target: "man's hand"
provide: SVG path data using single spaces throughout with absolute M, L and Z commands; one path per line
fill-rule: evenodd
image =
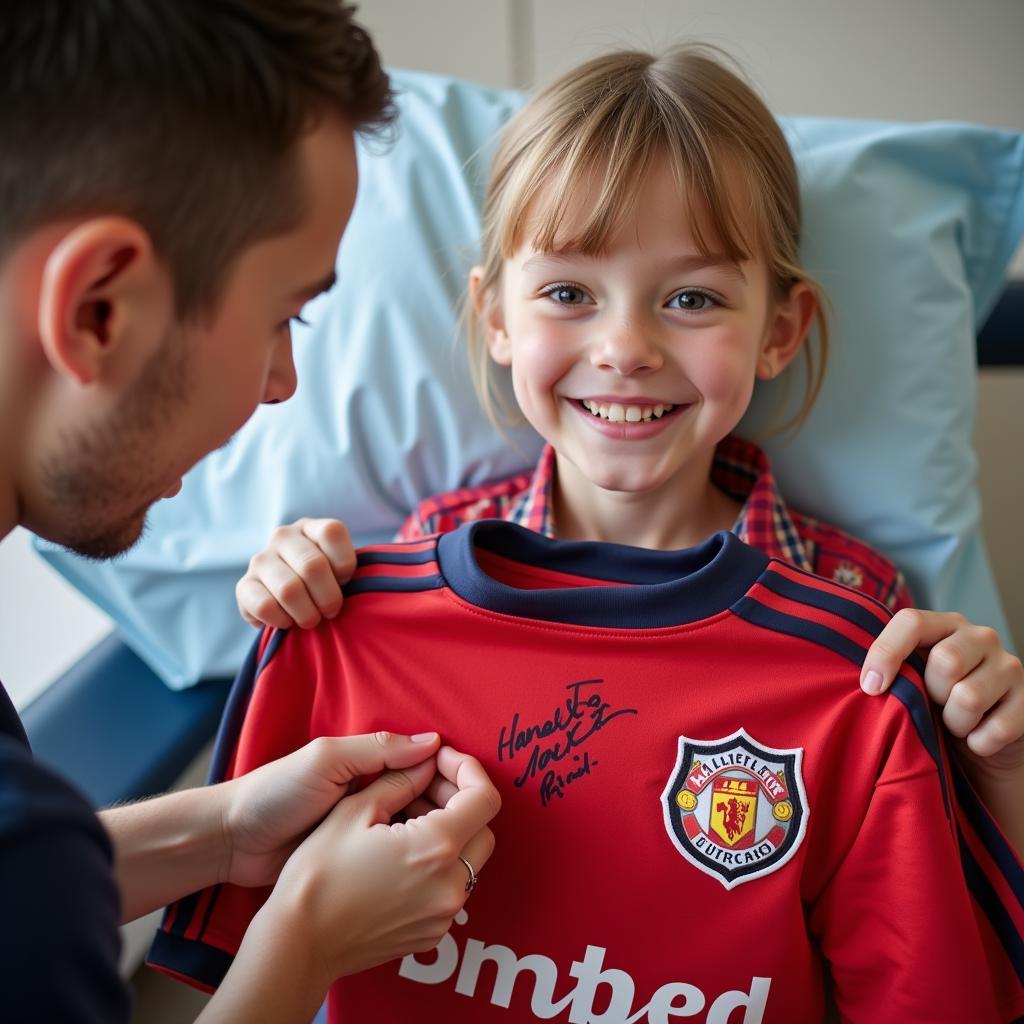
M 435 755 L 440 741 L 436 732 L 413 738 L 385 732 L 349 737 L 320 737 L 291 754 L 233 780 L 218 785 L 225 850 L 225 859 L 220 880 L 244 886 L 273 885 L 286 859 L 346 794 L 353 780 L 377 775 L 386 770 L 407 770 L 421 765 L 428 782 L 435 772 Z
M 404 771 L 388 771 L 365 789 L 344 799 L 297 849 L 281 871 L 275 889 L 260 914 L 288 927 L 293 942 L 298 934 L 325 983 L 412 952 L 423 952 L 436 947 L 467 898 L 468 871 L 460 858 L 466 858 L 479 874 L 494 849 L 494 837 L 487 825 L 501 807 L 499 795 L 476 759 L 444 746 L 436 756 L 436 776 L 432 759 Z M 429 786 L 432 793 L 423 814 L 395 823 L 391 818 L 420 799 Z

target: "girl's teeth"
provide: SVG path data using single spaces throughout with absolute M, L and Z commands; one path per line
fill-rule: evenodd
M 652 407 L 646 406 L 623 405 L 618 403 L 602 404 L 589 400 L 582 400 L 583 406 L 595 416 L 617 423 L 635 423 L 659 418 L 673 409 L 672 405 L 658 404 Z

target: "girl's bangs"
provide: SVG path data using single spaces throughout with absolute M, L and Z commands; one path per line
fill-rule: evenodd
M 507 190 L 519 200 L 502 217 L 501 249 L 503 258 L 509 258 L 528 238 L 532 249 L 545 254 L 571 251 L 600 256 L 633 213 L 649 172 L 660 159 L 668 159 L 678 190 L 680 204 L 688 210 L 700 210 L 699 215 L 691 217 L 693 236 L 699 252 L 706 257 L 723 255 L 738 264 L 749 259 L 757 245 L 740 230 L 740 224 L 752 215 L 757 237 L 764 235 L 763 206 L 756 200 L 760 192 L 739 163 L 716 152 L 709 162 L 705 153 L 692 154 L 675 139 L 651 139 L 628 155 L 611 151 L 563 154 L 536 161 L 537 166 L 522 169 L 522 188 Z M 737 207 L 745 195 L 750 206 L 743 217 Z M 580 196 L 595 196 L 586 209 L 580 209 Z M 575 229 L 569 234 L 567 224 Z

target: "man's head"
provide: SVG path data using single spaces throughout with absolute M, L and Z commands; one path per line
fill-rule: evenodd
M 335 252 L 354 199 L 356 172 L 352 132 L 378 129 L 392 119 L 391 91 L 372 43 L 337 0 L 177 0 L 173 3 L 140 3 L 135 0 L 7 0 L 0 30 L 0 531 L 18 521 L 52 539 L 101 558 L 123 550 L 139 537 L 146 509 L 206 452 L 227 440 L 261 401 L 281 401 L 295 389 L 287 322 L 313 294 L 330 284 Z

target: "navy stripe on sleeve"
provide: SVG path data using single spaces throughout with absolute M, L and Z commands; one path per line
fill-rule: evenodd
M 857 602 L 828 591 L 802 584 L 769 569 L 760 581 L 766 588 L 783 597 L 836 615 L 859 627 L 872 636 L 877 636 L 885 624 L 877 616 Z
M 235 958 L 231 954 L 210 946 L 204 946 L 165 932 L 157 932 L 146 961 L 150 964 L 162 967 L 175 974 L 191 978 L 212 989 L 219 986 Z
M 214 887 L 199 929 L 197 935 L 197 939 L 201 942 L 211 919 L 213 912 L 223 888 L 221 884 L 214 885 Z
M 215 744 L 207 779 L 208 784 L 215 784 L 224 780 L 258 676 L 279 648 L 287 631 L 278 629 L 268 643 L 261 659 L 258 654 L 263 634 L 258 634 L 234 680 L 224 709 Z M 169 928 L 160 930 L 157 934 L 166 933 L 183 939 L 194 918 L 201 893 L 193 893 L 176 901 L 174 921 Z M 171 910 L 165 912 L 165 922 Z M 211 899 L 210 908 L 216 901 Z
M 969 889 L 987 917 L 1012 963 L 1019 979 L 1024 985 L 1024 941 L 995 890 L 971 852 L 959 828 L 957 828 L 962 866 Z
M 760 582 L 768 589 L 781 596 L 836 615 L 857 626 L 876 638 L 891 617 L 891 611 L 882 603 L 866 595 L 859 595 L 878 607 L 883 614 L 883 618 L 874 615 L 858 601 L 833 592 L 825 591 L 819 586 L 801 584 L 782 574 L 769 569 Z M 923 677 L 925 669 L 925 662 L 918 653 L 914 652 L 904 660 Z M 818 578 L 795 566 L 788 566 L 791 570 L 806 574 L 811 581 Z
M 437 559 L 436 546 L 430 546 L 418 551 L 388 551 L 370 550 L 357 552 L 357 567 L 380 564 L 409 565 L 426 564 Z
M 366 576 L 354 579 L 342 587 L 345 597 L 370 592 L 411 592 L 438 589 L 444 586 L 444 580 L 440 573 L 422 576 Z
M 158 930 L 157 935 L 168 933 L 183 938 L 186 931 L 194 918 L 199 899 L 201 893 L 197 892 L 181 898 L 174 904 L 175 910 L 175 918 L 173 924 L 168 928 Z M 165 919 L 172 912 L 169 907 L 164 913 Z
M 951 768 L 954 789 L 958 802 L 975 832 L 992 857 L 1001 873 L 1006 879 L 1020 905 L 1024 908 L 1024 870 L 1007 841 L 985 807 L 978 799 L 955 758 L 951 758 Z
M 263 635 L 259 634 L 250 649 L 233 683 L 225 705 L 217 735 L 207 779 L 207 784 L 214 784 L 224 780 L 230 760 L 236 745 L 257 678 L 275 654 L 287 634 L 287 630 L 279 629 L 274 632 L 261 658 L 259 656 L 259 648 Z

